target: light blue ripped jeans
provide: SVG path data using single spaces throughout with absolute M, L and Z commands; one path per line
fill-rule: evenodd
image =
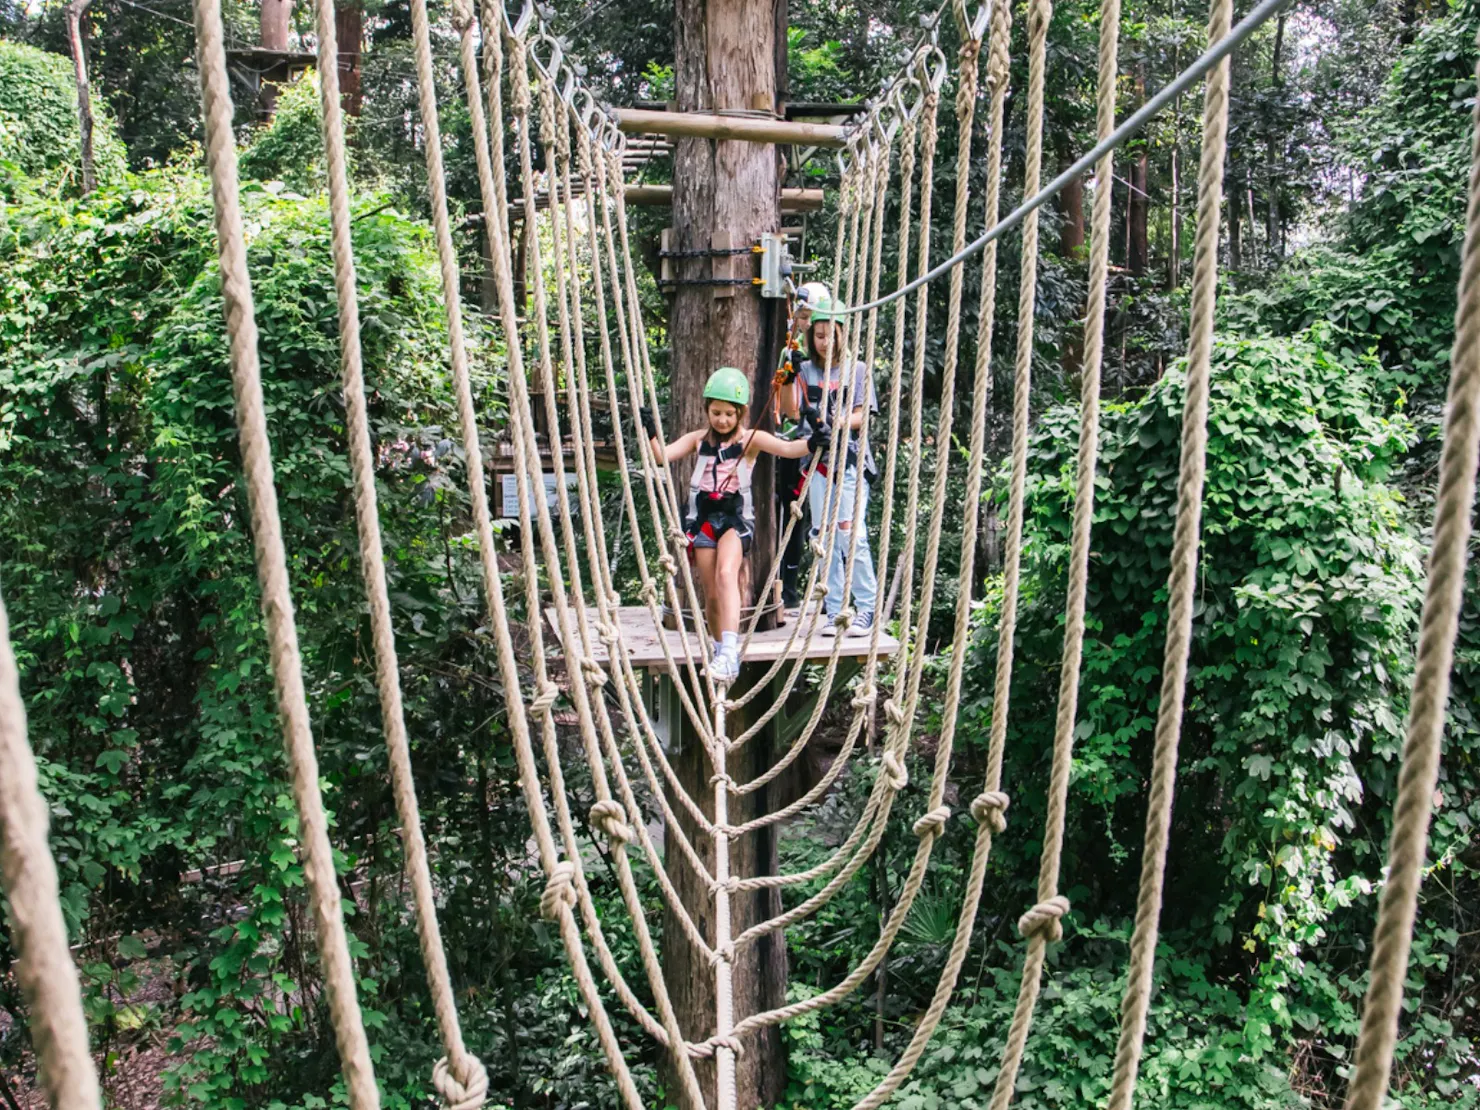
M 844 589 L 847 557 L 852 538 L 852 528 L 843 528 L 853 517 L 855 492 L 862 481 L 861 496 L 858 507 L 859 531 L 851 588 L 855 613 L 859 616 L 874 613 L 877 595 L 877 583 L 867 528 L 869 482 L 861 478 L 855 465 L 845 470 L 841 483 L 826 480 L 820 474 L 813 477 L 807 489 L 812 523 L 811 534 L 813 538 L 820 538 L 830 509 L 837 507 L 837 529 L 826 579 L 829 588 L 823 605 L 828 617 L 835 617 L 844 606 Z

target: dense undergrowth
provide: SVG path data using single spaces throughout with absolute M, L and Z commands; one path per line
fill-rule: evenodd
M 0 95 L 0 564 L 91 1021 L 107 1079 L 150 1037 L 174 1048 L 167 1097 L 202 1110 L 314 1110 L 343 1099 L 316 964 L 270 692 L 238 463 L 207 190 L 189 151 L 172 167 L 132 177 L 110 163 L 99 193 L 78 201 L 71 175 L 66 68 L 0 44 L 0 64 L 50 82 L 45 111 L 26 115 Z M 1341 140 L 1370 172 L 1362 196 L 1329 217 L 1323 238 L 1268 274 L 1234 273 L 1220 309 L 1196 628 L 1165 914 L 1140 1098 L 1181 1110 L 1337 1105 L 1355 1035 L 1406 703 L 1458 265 L 1477 14 L 1461 6 L 1418 33 L 1373 105 Z M 418 782 L 467 1037 L 504 1105 L 559 1110 L 617 1104 L 557 942 L 533 910 L 539 893 L 470 542 L 428 233 L 390 173 L 357 198 L 354 231 L 391 587 Z M 273 442 L 321 768 L 342 862 L 367 1019 L 387 1107 L 427 1106 L 437 1039 L 408 908 L 367 642 L 342 422 L 333 290 L 311 84 L 285 92 L 278 120 L 243 152 L 244 191 Z M 1180 296 L 1125 282 L 1120 380 L 1104 410 L 1086 650 L 1062 888 L 1075 906 L 1049 965 L 1015 1105 L 1041 1110 L 1101 1102 L 1108 1087 L 1135 887 L 1161 650 L 1183 377 L 1160 359 L 1178 343 Z M 1056 687 L 1077 428 L 1072 373 L 1055 374 L 1083 276 L 1077 256 L 1046 266 L 1021 607 L 1006 768 L 1012 824 L 996 844 L 972 949 L 935 1047 L 900 1096 L 902 1110 L 985 1107 L 1015 998 L 1022 949 L 1012 925 L 1034 894 Z M 1472 573 L 1395 1090 L 1406 1107 L 1476 1104 L 1476 821 L 1480 819 L 1480 584 Z M 885 972 L 841 1006 L 787 1026 L 789 1110 L 848 1107 L 886 1072 L 927 1002 L 953 935 L 974 830 L 958 811 Z M 793 998 L 833 985 L 869 949 L 917 842 L 898 821 L 872 864 L 818 916 L 788 934 Z M 975 615 L 952 795 L 980 790 L 1000 597 L 990 577 Z M 818 863 L 849 827 L 875 770 L 864 760 L 820 811 L 782 837 L 784 868 Z M 481 410 L 494 434 L 503 401 L 496 337 L 472 311 Z M 634 942 L 602 861 L 593 854 L 592 882 L 618 962 L 635 970 Z M 932 689 L 903 811 L 921 805 L 940 692 Z M 23 1021 L 0 1022 L 0 1072 L 26 1060 Z M 663 1105 L 654 1052 L 631 1054 L 645 1096 Z M 384 156 L 370 119 L 355 146 L 365 178 Z M 954 584 L 938 591 L 933 633 L 948 630 Z M 13 979 L 0 974 L 0 1009 L 23 1016 Z M 589 784 L 574 775 L 575 812 L 589 808 Z M 648 1043 L 612 1005 L 624 1041 Z M 16 119 L 42 138 L 17 145 Z

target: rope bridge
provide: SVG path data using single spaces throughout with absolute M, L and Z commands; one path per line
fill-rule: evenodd
M 953 106 L 959 139 L 950 256 L 931 263 L 930 231 L 941 99 L 951 67 L 936 24 L 852 132 L 841 158 L 840 214 L 833 266 L 835 286 L 859 325 L 847 329 L 841 364 L 886 362 L 888 373 L 881 535 L 891 536 L 904 484 L 898 644 L 874 621 L 857 685 L 844 691 L 842 635 L 830 644 L 819 697 L 794 739 L 764 772 L 737 782 L 730 758 L 778 714 L 804 672 L 820 608 L 806 607 L 770 667 L 743 692 L 711 681 L 703 663 L 712 646 L 701 620 L 692 633 L 655 637 L 686 725 L 698 737 L 712 770 L 707 800 L 684 790 L 649 711 L 623 613 L 702 612 L 686 555 L 682 510 L 666 468 L 659 468 L 635 414 L 659 409 L 623 201 L 623 138 L 563 46 L 528 7 L 515 21 L 492 1 L 453 0 L 454 23 L 506 342 L 515 479 L 526 492 L 543 482 L 531 376 L 553 444 L 569 439 L 580 512 L 573 512 L 562 451 L 553 450 L 554 510 L 540 496 L 519 498 L 519 554 L 531 649 L 525 673 L 515 650 L 491 522 L 451 235 L 426 0 L 411 0 L 418 86 L 451 366 L 490 630 L 545 887 L 540 912 L 556 926 L 621 1099 L 632 1110 L 643 1105 L 607 1008 L 609 996 L 667 1053 L 687 1105 L 706 1106 L 695 1062 L 714 1060 L 717 1110 L 736 1110 L 736 1062 L 748 1035 L 836 1002 L 858 988 L 885 958 L 925 880 L 936 840 L 953 816 L 944 801 L 956 730 L 974 579 L 976 512 L 963 513 L 958 588 L 942 718 L 925 810 L 914 817 L 918 847 L 877 943 L 846 977 L 814 998 L 751 1015 L 736 1016 L 731 969 L 739 951 L 815 913 L 874 856 L 907 779 L 935 595 L 955 423 L 966 263 L 980 256 L 964 504 L 977 505 L 984 467 L 999 244 L 1002 233 L 1023 229 L 1002 605 L 986 776 L 969 808 L 977 833 L 954 939 L 929 1006 L 902 1055 L 858 1108 L 878 1107 L 909 1077 L 948 1005 L 971 939 L 993 840 L 1006 832 L 1009 797 L 1002 779 L 1022 540 L 1040 205 L 1070 178 L 1040 188 L 1046 36 L 1052 0 L 1028 0 L 1025 203 L 999 219 L 1012 9 L 1002 0 L 952 7 L 958 38 Z M 356 993 L 303 684 L 263 400 L 238 182 L 220 0 L 195 0 L 209 166 L 239 430 L 275 692 L 302 830 L 305 872 L 337 1047 L 353 1110 L 375 1110 L 379 1097 Z M 1480 449 L 1480 145 L 1472 165 L 1461 285 L 1430 568 L 1372 974 L 1346 1105 L 1377 1110 L 1387 1088 L 1435 781 Z M 1208 51 L 1168 89 L 1206 77 L 1178 503 L 1169 577 L 1169 613 L 1130 973 L 1122 1004 L 1110 1110 L 1132 1105 L 1152 983 L 1196 582 L 1228 96 L 1228 52 L 1280 6 L 1269 0 L 1232 28 L 1232 0 L 1211 0 Z M 443 1054 L 432 1081 L 449 1110 L 476 1110 L 488 1095 L 485 1069 L 464 1042 L 436 914 L 399 686 L 360 353 L 350 196 L 336 66 L 334 0 L 315 0 L 344 398 L 365 587 L 392 783 Z M 44 1085 L 54 1107 L 73 1110 L 100 1106 L 18 683 L 0 606 L 0 861 Z M 1070 907 L 1058 887 L 1084 633 L 1112 191 L 1094 189 L 1082 396 L 1064 643 L 1037 899 L 1018 922 L 1027 947 L 992 1110 L 1010 1104 L 1039 991 L 1046 950 Z M 859 739 L 881 697 L 887 726 L 869 796 L 844 842 L 825 861 L 799 873 L 761 876 L 732 873 L 736 841 L 815 804 L 859 757 Z M 645 984 L 629 983 L 603 933 L 583 868 L 553 711 L 568 695 L 596 798 L 588 825 L 606 838 Z M 714 1030 L 701 1041 L 684 1036 L 650 934 L 630 854 L 646 856 L 673 919 L 713 970 Z M 656 558 L 634 545 L 641 606 L 621 606 L 607 547 L 597 473 L 592 392 L 605 389 L 621 477 L 620 515 L 638 536 L 643 510 L 661 533 Z M 820 781 L 792 805 L 731 823 L 730 807 L 781 775 L 806 750 L 830 698 L 846 697 L 850 713 L 842 749 Z M 917 559 L 926 323 L 932 281 L 948 274 L 941 400 L 923 558 Z M 1078 166 L 1109 182 L 1114 151 L 1159 105 L 1116 126 L 1119 0 L 1102 0 L 1097 78 L 1097 143 Z M 537 152 L 551 220 L 548 261 L 539 236 L 530 236 L 531 312 L 520 320 L 509 250 L 510 205 L 534 212 Z M 665 821 L 664 850 L 681 853 L 713 899 L 714 935 L 706 937 L 665 872 L 639 788 Z M 735 933 L 731 897 L 743 892 L 827 881 L 795 907 Z M 848 535 L 847 598 L 860 531 L 836 528 L 842 507 L 832 498 L 815 547 L 805 596 L 820 601 L 839 535 Z M 984 229 L 966 242 L 975 114 L 986 81 Z M 556 686 L 539 614 L 548 600 L 569 690 Z M 727 722 L 768 689 L 776 701 L 735 735 Z M 825 450 L 830 474 L 847 436 L 840 420 Z M 842 412 L 861 404 L 866 438 L 871 408 L 845 384 Z M 899 267 L 883 269 L 885 234 L 894 237 Z M 784 528 L 783 548 L 800 522 L 799 498 Z M 755 643 L 759 610 L 744 630 L 745 647 Z M 879 577 L 888 581 L 890 545 L 882 545 Z

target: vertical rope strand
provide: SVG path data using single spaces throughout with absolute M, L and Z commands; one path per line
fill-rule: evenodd
M 101 1110 L 102 1100 L 89 1045 L 77 971 L 68 946 L 55 864 L 48 845 L 49 809 L 39 789 L 35 759 L 27 739 L 26 718 L 4 602 L 0 598 L 0 878 L 9 907 L 17 979 L 30 1014 L 29 1026 L 39 1065 L 40 1081 L 54 1110 Z
M 195 17 L 206 142 L 239 437 L 278 713 L 284 738 L 303 843 L 305 874 L 335 1038 L 352 1110 L 378 1110 L 379 1096 L 361 1016 L 319 781 L 319 773 L 306 703 L 280 518 L 278 512 L 257 347 L 258 339 L 238 191 L 236 153 L 220 0 L 196 0 Z
M 1229 60 L 1225 57 L 1208 75 L 1205 88 L 1188 359 L 1180 459 L 1177 513 L 1170 561 L 1168 618 L 1138 901 L 1131 949 L 1129 978 L 1122 1003 L 1120 1031 L 1109 1102 L 1109 1110 L 1128 1110 L 1132 1105 L 1150 998 L 1191 639 L 1207 435 L 1207 419 L 1217 273 L 1217 252 L 1228 121 Z M 1233 0 L 1212 0 L 1207 40 L 1213 45 L 1229 33 Z
M 349 186 L 338 76 L 334 0 L 316 0 L 323 143 L 326 155 L 343 384 L 362 574 L 369 608 L 379 698 L 391 772 L 393 793 L 402 832 L 406 870 L 412 889 L 417 931 L 444 1054 L 433 1068 L 433 1080 L 448 1110 L 477 1110 L 487 1094 L 487 1073 L 478 1059 L 466 1051 L 436 913 L 436 906 L 416 793 L 399 679 L 399 668 L 386 577 L 362 364 L 356 266 L 352 242 Z
M 1109 225 L 1111 211 L 1113 160 L 1109 153 L 1097 163 L 1091 234 L 1084 363 L 1082 370 L 1080 434 L 1061 669 L 1051 772 L 1037 894 L 1038 904 L 1026 920 L 1040 926 L 1030 931 L 1019 993 L 992 1102 L 992 1110 L 1003 1110 L 1011 1101 L 1039 993 L 1047 942 L 1060 931 L 1059 916 L 1068 909 L 1067 901 L 1058 894 L 1058 886 L 1084 634 L 1084 616 L 1098 440 L 1100 378 L 1108 269 Z M 1101 139 L 1114 130 L 1118 66 L 1119 0 L 1103 0 L 1101 8 L 1097 89 L 1097 133 Z M 995 747 L 1000 765 L 1001 745 Z
M 1371 975 L 1346 1103 L 1347 1110 L 1380 1110 L 1388 1085 L 1402 1002 L 1433 797 L 1436 785 L 1458 618 L 1462 602 L 1480 439 L 1480 106 L 1478 102 L 1472 120 L 1473 135 L 1465 236 L 1435 518 L 1410 711 L 1388 855 L 1388 875 L 1382 893 L 1374 935 Z

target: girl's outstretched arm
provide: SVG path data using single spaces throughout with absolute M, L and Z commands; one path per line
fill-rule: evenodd
M 784 458 L 800 458 L 808 456 L 814 448 L 814 439 L 826 443 L 829 431 L 824 427 L 814 431 L 809 439 L 783 439 L 765 431 L 757 430 L 752 433 L 752 450 L 757 453 L 762 451 Z
M 649 437 L 648 445 L 655 459 L 664 464 L 684 457 L 696 450 L 699 440 L 703 435 L 703 431 L 687 433 L 669 444 L 664 445 L 657 435 L 658 429 L 657 422 L 651 410 L 643 406 L 638 413 L 640 422 Z
M 664 446 L 655 439 L 651 441 L 655 452 L 661 461 L 668 463 L 686 457 L 695 451 L 700 440 L 705 433 L 701 431 L 687 433 L 671 443 Z

